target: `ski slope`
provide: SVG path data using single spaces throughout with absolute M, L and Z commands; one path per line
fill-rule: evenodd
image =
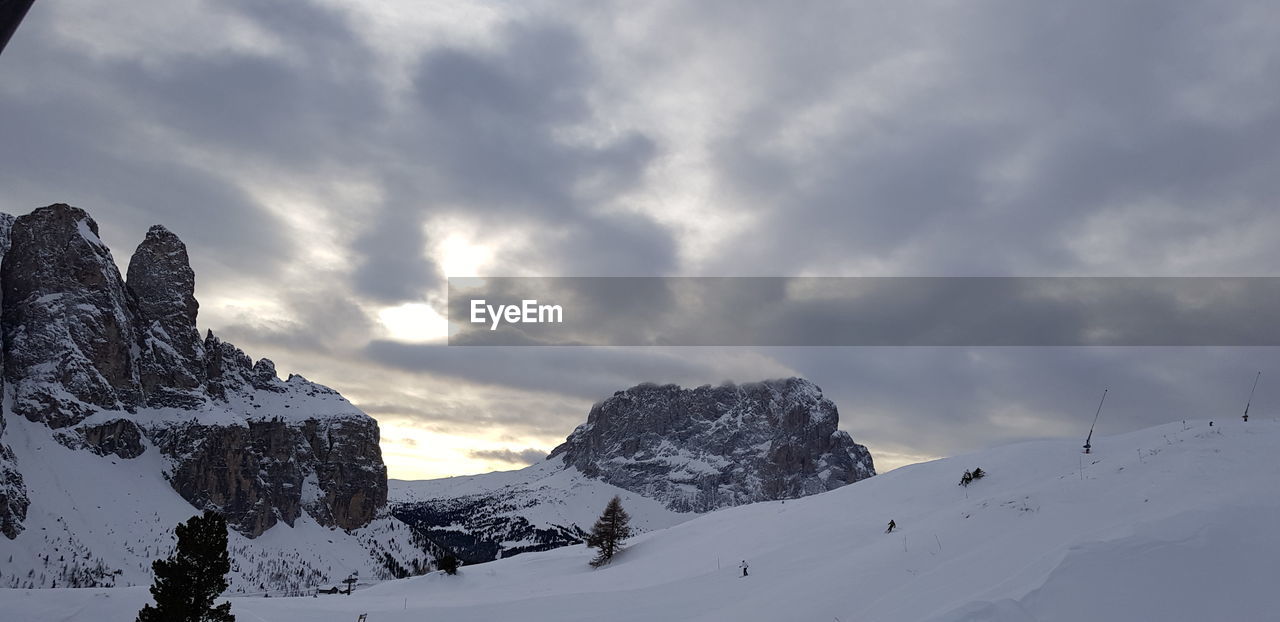
M 1256 417 L 1251 423 L 1190 421 L 1094 440 L 1094 454 L 1081 456 L 1078 439 L 1029 442 L 906 467 L 813 497 L 725 509 L 637 537 L 612 565 L 594 571 L 586 565 L 592 553 L 579 545 L 464 568 L 460 577 L 432 575 L 374 585 L 353 595 L 312 598 L 231 598 L 238 620 L 252 622 L 352 621 L 365 612 L 369 622 L 525 620 L 529 621 L 856 621 L 1274 620 L 1280 618 L 1280 529 L 1280 423 Z M 0 590 L 0 608 L 6 620 L 127 621 L 148 598 L 145 588 L 72 590 Z M 964 469 L 982 467 L 989 475 L 966 489 L 956 485 Z M 746 558 L 751 576 L 742 578 L 736 565 Z M 897 521 L 899 532 L 883 533 L 889 518 Z

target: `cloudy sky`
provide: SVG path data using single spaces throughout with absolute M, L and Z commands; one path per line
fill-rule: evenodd
M 379 420 L 392 477 L 417 478 L 517 467 L 545 453 L 584 419 L 591 402 L 644 380 L 694 385 L 802 374 L 818 383 L 840 408 L 841 426 L 872 449 L 880 469 L 1018 439 L 1084 434 L 1103 387 L 1112 388 L 1099 432 L 1117 432 L 1189 417 L 1237 417 L 1257 369 L 1264 372 L 1253 412 L 1280 415 L 1280 353 L 1272 348 L 465 348 L 442 346 L 445 276 L 1279 276 L 1280 254 L 1280 7 L 1265 1 L 932 2 L 755 3 L 719 2 L 138 0 L 123 11 L 119 2 L 38 0 L 0 59 L 0 209 L 17 214 L 58 201 L 89 209 L 122 263 L 150 225 L 161 222 L 187 241 L 196 273 L 202 324 L 251 353 L 338 389 Z

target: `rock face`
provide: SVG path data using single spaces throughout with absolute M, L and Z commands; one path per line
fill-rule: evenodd
M 321 523 L 351 530 L 369 523 L 387 502 L 386 470 L 380 460 L 370 461 L 368 456 L 380 456 L 378 428 L 371 420 L 351 418 L 289 422 L 279 419 L 249 421 L 246 427 L 190 423 L 171 426 L 155 434 L 157 446 L 168 455 L 183 456 L 174 466 L 171 479 L 178 493 L 197 507 L 219 507 L 231 525 L 245 534 L 260 534 L 281 521 L 290 525 L 305 512 Z
M 379 452 L 377 423 L 332 390 L 295 375 L 282 382 L 269 359 L 256 361 L 211 333 L 202 340 L 196 326 L 195 278 L 183 242 L 162 226 L 152 227 L 132 257 L 123 280 L 91 217 L 78 208 L 58 203 L 15 219 L 6 215 L 0 222 L 6 252 L 0 270 L 0 334 L 3 338 L 3 377 L 11 394 L 0 420 L 1 442 L 5 416 L 18 415 L 49 427 L 59 444 L 128 460 L 157 449 L 166 457 L 167 477 L 175 490 L 196 508 L 221 510 L 235 529 L 253 538 L 280 521 L 291 524 L 305 512 L 322 525 L 351 529 L 367 525 L 387 503 L 386 469 Z M 21 476 L 4 444 L 0 442 L 0 532 L 13 539 L 20 530 L 27 506 Z
M 22 529 L 22 522 L 25 518 L 28 505 L 28 499 L 23 479 L 15 463 L 15 459 L 11 449 L 4 443 L 4 434 L 6 427 L 5 413 L 0 411 L 0 533 L 11 539 L 15 538 Z M 14 219 L 10 214 L 0 214 L 0 261 L 4 256 L 10 247 L 10 233 Z M 3 357 L 0 357 L 0 379 L 4 378 Z M 4 396 L 4 384 L 0 381 L 0 403 Z M 4 293 L 0 289 L 0 303 Z
M 2 316 L 6 381 L 12 390 L 12 412 L 56 428 L 75 424 L 99 410 L 134 410 L 141 401 L 133 312 L 123 283 L 110 252 L 98 237 L 98 226 L 83 210 L 60 204 L 38 209 L 14 220 L 0 278 L 3 294 Z
M 144 241 L 138 246 L 128 265 L 126 285 L 136 305 L 141 350 L 140 365 L 140 383 L 148 406 L 190 408 L 198 406 L 206 399 L 202 390 L 205 379 L 205 350 L 195 323 L 199 306 L 194 296 L 195 286 L 194 272 L 190 267 L 186 248 L 179 238 L 159 224 L 149 230 Z
M 673 385 L 643 384 L 618 393 L 592 407 L 587 420 L 550 454 L 587 475 L 657 500 L 678 511 L 704 511 L 758 501 L 793 498 L 828 491 L 876 474 L 868 449 L 854 442 L 846 432 L 838 430 L 838 410 L 812 382 L 798 378 L 748 384 L 686 389 Z

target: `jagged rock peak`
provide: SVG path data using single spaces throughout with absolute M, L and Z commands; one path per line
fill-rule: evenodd
M 0 328 L 3 332 L 3 374 L 8 392 L 5 415 L 17 414 L 49 427 L 52 438 L 66 447 L 129 460 L 154 447 L 165 459 L 165 478 L 193 507 L 222 510 L 236 529 L 253 538 L 281 520 L 290 524 L 304 512 L 323 525 L 352 529 L 369 524 L 386 504 L 386 468 L 379 451 L 377 422 L 332 390 L 296 377 L 282 383 L 271 360 L 254 361 L 238 348 L 210 333 L 202 340 L 196 328 L 198 305 L 194 295 L 194 276 L 184 243 L 163 226 L 152 227 L 131 258 L 125 281 L 98 233 L 98 226 L 84 210 L 57 203 L 12 220 L 11 246 L 0 268 Z M 0 532 L 11 538 L 21 529 L 28 498 L 8 447 L 0 443 Z
M 206 391 L 213 399 L 224 400 L 231 394 L 241 392 L 252 386 L 252 374 L 253 360 L 235 345 L 223 341 L 210 330 L 207 334 L 203 344 L 206 357 L 205 361 L 207 378 Z
M 97 410 L 132 410 L 141 402 L 134 313 L 122 279 L 107 246 L 99 239 L 97 223 L 83 210 L 64 204 L 55 204 L 16 218 L 12 224 L 10 248 L 4 259 L 2 273 L 5 376 L 13 390 L 12 409 L 17 414 L 58 427 L 74 424 Z
M 593 407 L 586 421 L 550 454 L 590 476 L 664 502 L 673 510 L 700 511 L 764 500 L 793 498 L 830 490 L 875 474 L 870 452 L 838 428 L 839 416 L 835 405 L 813 383 L 798 377 L 739 385 L 703 386 L 687 390 L 675 385 L 642 384 L 617 393 Z
M 148 406 L 196 407 L 205 398 L 202 389 L 206 376 L 204 347 L 196 325 L 199 304 L 195 297 L 195 276 L 190 264 L 185 244 L 174 234 L 161 225 L 153 225 L 134 253 L 128 266 L 126 283 L 136 305 L 141 352 L 140 379 Z

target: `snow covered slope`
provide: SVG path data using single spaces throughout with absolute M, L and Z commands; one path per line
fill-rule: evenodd
M 526 620 L 868 621 L 1275 620 L 1280 609 L 1280 591 L 1273 588 L 1280 571 L 1280 450 L 1280 423 L 1258 418 L 1248 424 L 1232 421 L 1209 428 L 1206 420 L 1178 423 L 1094 441 L 1095 454 L 1082 457 L 1077 440 L 1031 442 L 903 468 L 819 495 L 725 509 L 636 538 L 612 565 L 594 571 L 586 565 L 592 553 L 577 545 L 464 568 L 460 577 L 432 575 L 380 584 L 344 598 L 233 598 L 233 611 L 245 621 L 353 620 L 364 612 L 370 622 Z M 144 588 L 118 590 L 0 590 L 0 608 L 15 620 L 127 621 L 148 598 Z M 990 474 L 967 489 L 956 485 L 964 469 L 981 467 Z M 736 565 L 749 559 L 751 575 L 742 579 Z M 892 517 L 901 529 L 886 535 L 883 526 Z
M 14 539 L 0 538 L 0 587 L 51 587 L 102 584 L 120 586 L 151 584 L 150 562 L 172 551 L 174 525 L 199 513 L 164 480 L 167 458 L 143 439 L 147 450 L 132 460 L 67 448 L 51 437 L 45 425 L 11 417 L 5 434 L 24 473 L 31 502 L 23 531 Z M 281 521 L 252 540 L 233 530 L 228 534 L 233 563 L 230 584 L 231 592 L 280 595 L 309 592 L 312 585 L 334 585 L 356 571 L 366 581 L 393 576 L 401 568 L 411 569 L 415 560 L 423 566 L 429 557 L 415 544 L 408 528 L 385 514 L 363 527 L 349 531 L 320 525 L 305 512 L 291 526 Z M 39 619 L 0 617 L 5 620 Z
M 644 531 L 668 527 L 693 518 L 697 514 L 673 512 L 661 503 L 584 475 L 575 468 L 565 467 L 560 459 L 550 459 L 520 470 L 420 481 L 389 481 L 389 504 L 395 517 L 416 528 L 433 542 L 446 548 L 467 563 L 481 562 L 525 552 L 546 550 L 580 542 L 613 495 L 621 497 L 635 528 Z

